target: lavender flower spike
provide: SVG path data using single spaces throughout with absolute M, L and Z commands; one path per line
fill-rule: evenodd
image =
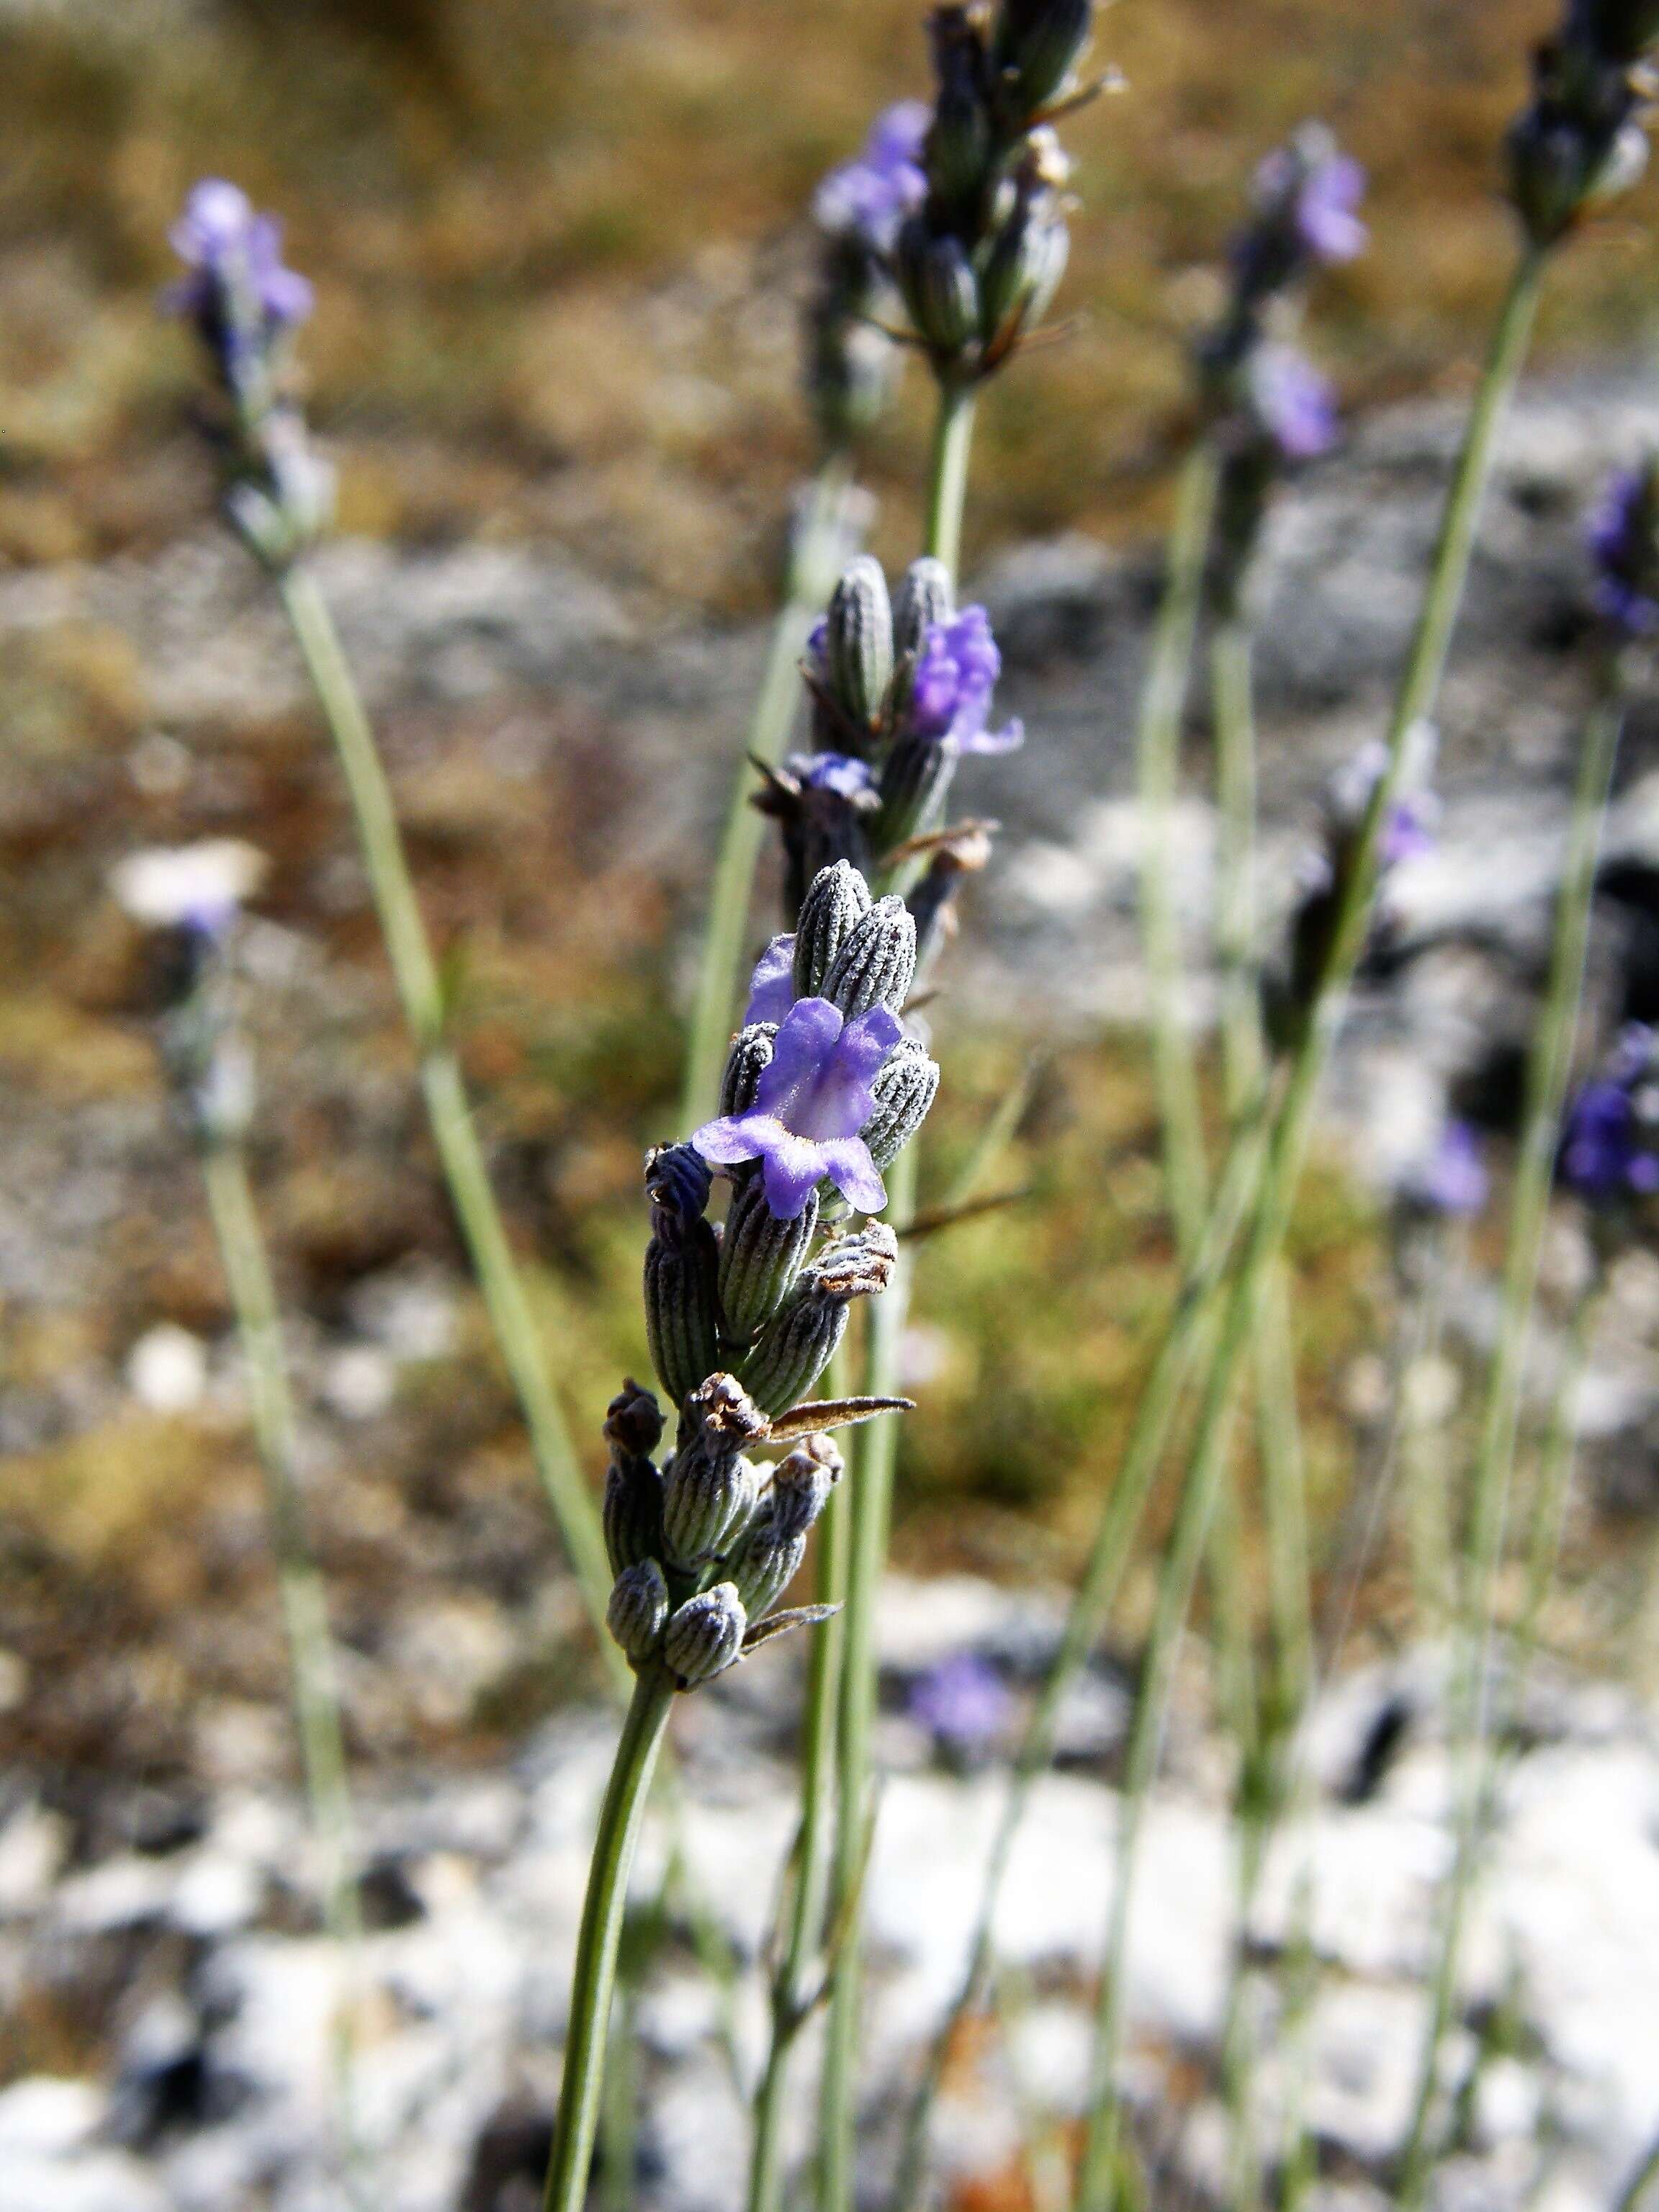
M 283 266 L 281 258 L 281 227 L 274 218 L 257 213 L 241 189 L 223 179 L 208 179 L 194 186 L 169 237 L 174 251 L 193 272 L 171 290 L 167 304 L 192 319 L 228 375 L 233 374 L 246 354 L 269 344 L 277 333 L 305 319 L 313 306 L 313 289 L 306 278 Z
M 1659 629 L 1659 459 L 1650 456 L 1644 465 L 1615 471 L 1587 532 L 1589 546 L 1596 572 L 1594 596 L 1598 611 L 1629 637 L 1647 635 Z
M 860 155 L 826 174 L 814 199 L 814 216 L 820 228 L 833 235 L 852 235 L 882 254 L 890 251 L 902 222 L 920 207 L 927 194 L 927 179 L 920 161 L 931 117 L 927 105 L 910 100 L 890 106 L 875 120 Z
M 1002 665 L 984 607 L 974 604 L 949 620 L 928 626 L 915 670 L 907 719 L 908 734 L 948 740 L 957 754 L 1000 754 L 1017 749 L 1024 741 L 1023 726 L 1016 720 L 994 733 L 988 728 L 991 696 Z
M 877 1213 L 886 1202 L 885 1187 L 860 1132 L 874 1115 L 872 1082 L 902 1034 L 898 1018 L 885 1006 L 877 1006 L 848 1023 L 830 1000 L 809 997 L 793 1004 L 777 1032 L 772 1059 L 761 1076 L 753 1107 L 740 1115 L 719 1117 L 696 1131 L 690 1142 L 703 1159 L 719 1166 L 760 1159 L 767 1204 L 781 1220 L 797 1219 L 818 1182 L 827 1176 L 852 1206 L 862 1212 Z

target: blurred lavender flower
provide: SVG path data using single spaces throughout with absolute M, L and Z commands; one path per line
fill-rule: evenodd
M 957 754 L 1000 754 L 1017 749 L 1023 742 L 1023 726 L 1017 719 L 996 732 L 988 728 L 991 697 L 1002 665 L 985 608 L 975 604 L 947 621 L 929 626 L 915 668 L 905 719 L 906 734 L 948 741 Z
M 1408 1180 L 1403 1194 L 1409 1203 L 1428 1212 L 1449 1216 L 1472 1216 L 1482 1211 L 1488 1195 L 1490 1178 L 1482 1157 L 1478 1135 L 1469 1122 L 1453 1118 L 1444 1123 L 1435 1150 Z
M 1599 611 L 1628 637 L 1648 635 L 1659 627 L 1659 455 L 1650 455 L 1641 465 L 1615 472 L 1591 521 L 1587 538 L 1596 572 L 1593 597 Z
M 135 920 L 150 927 L 176 927 L 210 939 L 221 939 L 234 923 L 245 902 L 256 892 L 268 871 L 268 856 L 252 845 L 238 839 L 214 839 L 176 848 L 150 848 L 129 855 L 111 870 L 110 884 L 119 904 Z
M 1540 248 L 1555 246 L 1592 208 L 1632 185 L 1645 167 L 1647 146 L 1640 117 L 1648 90 L 1638 69 L 1659 31 L 1659 13 L 1650 5 L 1613 0 L 1568 0 L 1559 31 L 1534 50 L 1534 97 L 1511 127 L 1507 141 L 1511 199 L 1532 243 Z
M 311 283 L 281 263 L 281 227 L 275 218 L 257 213 L 244 191 L 227 180 L 209 178 L 195 185 L 168 237 L 174 251 L 192 271 L 167 294 L 167 306 L 192 320 L 228 383 L 234 387 L 263 361 L 280 336 L 309 315 L 314 299 Z
M 921 162 L 931 116 L 924 102 L 906 100 L 890 106 L 874 121 L 860 155 L 830 171 L 819 185 L 813 204 L 815 220 L 830 235 L 851 235 L 883 255 L 890 251 L 903 220 L 920 207 L 927 194 L 927 178 Z
M 855 801 L 866 797 L 874 788 L 871 764 L 851 756 L 829 750 L 811 755 L 790 755 L 787 765 L 803 787 Z
M 912 1687 L 907 1705 L 910 1717 L 931 1734 L 940 1750 L 969 1759 L 989 1751 L 1006 1733 L 1013 1713 L 1014 1698 L 999 1671 L 980 1654 L 964 1651 L 946 1656 L 920 1676 Z
M 1659 1066 L 1656 1060 L 1656 1034 L 1645 1025 L 1632 1024 L 1622 1031 L 1601 1072 L 1581 1086 L 1565 1115 L 1557 1164 L 1561 1183 L 1592 1206 L 1607 1206 L 1631 1196 L 1645 1196 L 1659 1190 Z
M 820 1181 L 827 1177 L 857 1211 L 874 1214 L 887 1202 L 884 1185 L 860 1133 L 876 1111 L 871 1084 L 903 1033 L 897 1018 L 886 1006 L 877 1006 L 848 1022 L 828 1000 L 811 997 L 795 1001 L 780 1024 L 770 1060 L 761 1075 L 754 1104 L 745 1114 L 719 1117 L 697 1129 L 690 1142 L 713 1165 L 732 1165 L 759 1158 L 768 1206 L 780 1220 L 795 1220 Z
M 1273 296 L 1282 294 L 1317 268 L 1346 263 L 1364 250 L 1369 234 L 1356 212 L 1365 190 L 1365 173 L 1358 163 L 1339 151 L 1334 137 L 1324 125 L 1311 122 L 1297 131 L 1285 145 L 1269 153 L 1258 166 L 1254 182 L 1252 219 L 1236 238 L 1231 253 L 1235 288 L 1234 321 L 1255 320 Z
M 1338 432 L 1334 392 L 1328 380 L 1295 348 L 1283 344 L 1264 344 L 1254 349 L 1247 370 L 1250 410 L 1285 460 L 1310 459 L 1329 450 L 1336 442 Z

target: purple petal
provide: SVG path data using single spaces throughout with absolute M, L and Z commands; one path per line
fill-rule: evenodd
M 820 997 L 796 1000 L 779 1028 L 770 1062 L 763 1072 L 757 1090 L 756 1110 L 794 1127 L 799 1108 L 807 1102 L 842 1033 L 844 1019 L 837 1007 Z
M 877 1073 L 904 1033 L 899 1018 L 884 1005 L 866 1011 L 846 1025 L 832 1054 L 830 1064 L 838 1076 L 866 1084 Z
M 775 1123 L 775 1134 L 768 1138 L 763 1153 L 763 1183 L 768 1206 L 777 1219 L 787 1221 L 798 1218 L 809 1195 L 830 1168 L 828 1155 L 830 1149 L 794 1134 Z
M 751 1126 L 759 1117 L 753 1113 L 741 1116 L 721 1116 L 702 1126 L 689 1139 L 693 1148 L 712 1165 L 731 1165 L 761 1156 L 763 1142 Z
M 744 1018 L 745 1025 L 761 1022 L 781 1024 L 794 1001 L 793 974 L 795 937 L 790 933 L 775 936 L 769 941 L 752 971 L 750 998 Z
M 824 1140 L 812 1148 L 821 1162 L 821 1172 L 826 1173 L 849 1204 L 862 1213 L 878 1213 L 886 1204 L 886 1188 L 864 1140 L 857 1136 Z
M 981 730 L 972 735 L 957 739 L 957 750 L 963 755 L 994 756 L 1011 752 L 1023 746 L 1024 737 L 1023 722 L 1016 717 L 1000 732 Z

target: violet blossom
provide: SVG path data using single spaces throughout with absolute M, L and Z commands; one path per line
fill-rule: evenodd
M 781 1221 L 798 1218 L 815 1186 L 826 1176 L 857 1211 L 877 1213 L 886 1202 L 885 1187 L 860 1133 L 875 1112 L 871 1083 L 903 1033 L 898 1018 L 886 1006 L 877 1006 L 849 1022 L 827 999 L 796 1000 L 780 1024 L 770 1060 L 761 1074 L 753 1105 L 744 1114 L 717 1117 L 695 1132 L 690 1142 L 704 1159 L 717 1166 L 761 1159 L 767 1205 Z
M 1428 1212 L 1450 1216 L 1472 1216 L 1480 1213 L 1486 1202 L 1490 1181 L 1474 1128 L 1464 1120 L 1450 1119 L 1444 1123 L 1433 1153 L 1418 1167 L 1407 1185 L 1405 1195 L 1413 1204 Z
M 192 271 L 167 295 L 170 308 L 192 319 L 228 378 L 232 378 L 283 331 L 305 319 L 312 310 L 314 291 L 307 279 L 282 264 L 280 223 L 274 218 L 257 212 L 242 190 L 222 179 L 207 179 L 195 185 L 168 237 L 175 252 Z
M 1330 450 L 1338 435 L 1334 390 L 1326 378 L 1294 347 L 1271 343 L 1255 348 L 1248 367 L 1252 410 L 1287 460 L 1312 459 Z
M 988 728 L 991 696 L 1002 665 L 985 608 L 974 604 L 948 620 L 928 626 L 914 672 L 907 714 L 908 734 L 949 741 L 957 754 L 1002 754 L 1018 748 L 1024 741 L 1023 726 L 1017 719 L 995 732 Z
M 1606 1205 L 1628 1195 L 1649 1195 L 1659 1190 L 1659 1097 L 1656 1097 L 1654 1032 L 1644 1025 L 1632 1024 L 1624 1030 L 1601 1073 L 1582 1085 L 1565 1115 L 1557 1167 L 1562 1183 L 1591 1205 Z
M 1014 1698 L 999 1670 L 977 1652 L 963 1651 L 950 1655 L 930 1668 L 913 1685 L 908 1702 L 910 1717 L 929 1732 L 942 1748 L 959 1755 L 970 1755 L 988 1750 L 1007 1730 L 1013 1712 Z
M 890 106 L 878 117 L 859 155 L 831 170 L 821 182 L 814 199 L 814 216 L 821 228 L 834 235 L 853 235 L 881 254 L 890 251 L 902 222 L 921 206 L 927 195 L 927 179 L 920 161 L 931 117 L 929 107 L 921 101 L 907 100 Z
M 1357 258 L 1367 244 L 1368 230 L 1356 212 L 1365 190 L 1365 171 L 1354 158 L 1333 151 L 1310 164 L 1294 199 L 1294 222 L 1298 236 L 1315 262 L 1326 265 L 1341 264 Z
M 1646 635 L 1659 629 L 1659 517 L 1655 464 L 1651 459 L 1642 467 L 1616 471 L 1592 519 L 1587 539 L 1596 569 L 1594 598 L 1599 612 L 1631 636 Z

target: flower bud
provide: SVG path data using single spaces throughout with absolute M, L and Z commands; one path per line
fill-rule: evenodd
M 957 763 L 956 748 L 933 736 L 912 732 L 897 738 L 882 765 L 879 789 L 881 805 L 871 836 L 877 852 L 888 854 L 908 839 L 935 825 L 943 811 Z
M 732 1198 L 720 1247 L 719 1290 L 727 1331 L 743 1346 L 785 1298 L 806 1258 L 817 1228 L 817 1194 L 810 1194 L 799 1214 L 793 1220 L 780 1220 L 768 1206 L 761 1180 L 757 1176 L 742 1185 Z
M 987 347 L 1000 354 L 1040 321 L 1058 289 L 1069 256 L 1069 234 L 1054 194 L 1041 190 L 1030 197 L 1022 191 L 1014 216 L 999 234 L 986 267 L 981 288 L 981 333 Z
M 846 940 L 872 908 L 873 901 L 863 875 L 848 861 L 842 860 L 817 872 L 802 903 L 795 935 L 793 959 L 793 989 L 797 998 L 818 995 L 827 975 Z
M 900 655 L 920 653 L 928 629 L 950 619 L 953 604 L 951 575 L 941 561 L 926 556 L 911 563 L 902 577 L 894 606 L 895 648 Z
M 662 1551 L 663 1479 L 650 1457 L 617 1455 L 608 1469 L 603 1502 L 603 1525 L 609 1559 L 613 1571 L 619 1574 L 646 1559 L 654 1557 Z
M 649 1459 L 660 1439 L 665 1424 L 660 1407 L 653 1393 L 630 1376 L 625 1379 L 623 1389 L 609 1404 L 603 1431 L 606 1441 L 618 1455 Z
M 861 1133 L 878 1170 L 884 1171 L 915 1136 L 931 1108 L 939 1082 L 939 1068 L 918 1041 L 907 1037 L 900 1040 L 871 1083 L 876 1111 Z
M 766 1418 L 730 1375 L 718 1372 L 708 1376 L 686 1400 L 684 1440 L 664 1477 L 663 1540 L 665 1555 L 672 1564 L 689 1568 L 720 1553 L 737 1536 L 752 1512 L 758 1484 L 755 1468 L 740 1455 L 744 1444 L 766 1432 Z
M 646 1558 L 629 1566 L 617 1577 L 607 1607 L 607 1623 L 611 1635 L 630 1662 L 637 1667 L 653 1656 L 669 1613 L 669 1595 L 662 1570 L 654 1559 Z
M 825 977 L 821 994 L 836 1006 L 848 1021 L 881 1004 L 897 1012 L 902 1009 L 915 975 L 916 951 L 915 926 L 900 896 L 892 893 L 878 900 L 847 939 Z
M 736 1587 L 728 1580 L 683 1603 L 668 1621 L 662 1650 L 663 1662 L 683 1689 L 690 1690 L 723 1671 L 739 1656 L 748 1620 Z
M 933 355 L 954 359 L 975 337 L 981 323 L 978 289 L 970 263 L 960 240 L 951 234 L 932 235 L 923 217 L 911 220 L 901 233 L 896 252 L 896 273 L 905 303 L 919 336 Z
M 761 1074 L 771 1060 L 777 1024 L 768 1022 L 750 1024 L 738 1032 L 730 1048 L 722 1079 L 720 1109 L 722 1115 L 739 1116 L 753 1105 Z
M 1005 116 L 1014 125 L 1027 125 L 1066 88 L 1091 33 L 1095 0 L 1001 0 L 993 39 L 993 65 Z
M 780 1528 L 766 1506 L 762 1506 L 732 1564 L 732 1580 L 749 1620 L 757 1620 L 774 1606 L 799 1571 L 807 1550 L 805 1535 L 790 1533 Z
M 769 1415 L 779 1414 L 802 1401 L 820 1376 L 846 1332 L 848 1304 L 854 1297 L 877 1295 L 887 1286 L 896 1257 L 896 1239 L 887 1224 L 875 1220 L 826 1247 L 801 1276 L 791 1297 L 767 1324 L 744 1367 L 744 1387 Z
M 845 1469 L 842 1455 L 830 1437 L 817 1434 L 803 1440 L 775 1468 L 764 1505 L 777 1535 L 805 1537 L 817 1520 L 831 1492 Z
M 711 1186 L 710 1170 L 690 1146 L 657 1147 L 647 1156 L 646 1175 L 653 1233 L 646 1253 L 644 1271 L 646 1333 L 655 1370 L 677 1406 L 720 1365 L 718 1244 L 704 1213 Z
M 885 579 L 878 561 L 862 554 L 848 565 L 830 600 L 823 644 L 830 685 L 838 703 L 855 724 L 866 727 L 878 716 L 892 675 L 894 657 L 892 615 Z
M 979 25 L 968 7 L 951 3 L 935 9 L 929 23 L 937 86 L 933 118 L 924 147 L 924 164 L 932 196 L 961 222 L 971 226 L 984 195 L 992 165 L 993 131 L 988 103 L 987 54 Z

